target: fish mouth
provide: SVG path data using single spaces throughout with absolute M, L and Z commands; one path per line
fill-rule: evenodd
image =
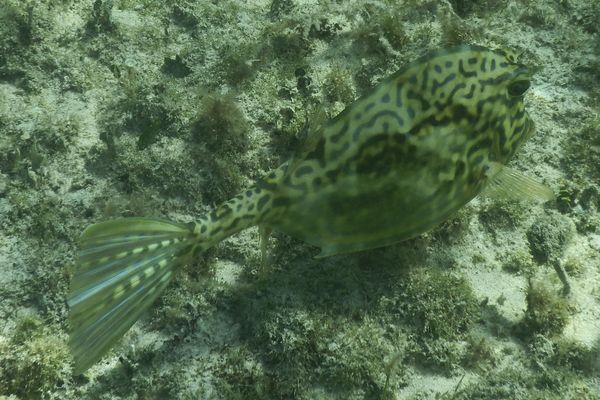
M 519 65 L 512 74 L 511 78 L 511 82 L 520 81 L 530 81 L 536 73 L 540 71 L 543 68 L 538 66 Z
M 541 70 L 542 68 L 537 66 L 533 66 L 521 65 L 515 72 L 515 77 L 519 77 L 519 79 L 524 79 L 531 80 L 535 74 Z
M 530 119 L 528 115 L 526 115 L 526 117 L 524 131 L 523 138 L 524 136 L 524 141 L 527 141 L 534 135 L 535 131 L 535 125 L 534 121 Z

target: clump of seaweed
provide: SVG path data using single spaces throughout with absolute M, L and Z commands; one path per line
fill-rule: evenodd
M 464 278 L 448 271 L 420 268 L 410 272 L 405 285 L 405 292 L 401 295 L 404 300 L 403 307 L 406 312 L 405 318 L 412 323 L 418 333 L 429 338 L 438 338 L 455 339 L 467 332 L 477 317 L 479 309 L 477 301 L 470 285 Z
M 389 55 L 401 50 L 408 44 L 409 38 L 398 15 L 384 8 L 375 7 L 368 3 L 363 10 L 364 23 L 353 30 L 352 35 L 354 47 L 361 53 L 372 55 Z
M 284 16 L 289 14 L 295 9 L 295 5 L 293 0 L 272 0 L 269 9 L 268 16 L 273 20 L 277 20 Z
M 187 76 L 192 72 L 191 68 L 187 65 L 186 61 L 178 54 L 173 57 L 166 57 L 164 60 L 163 66 L 161 67 L 161 71 L 166 74 L 172 77 L 177 78 L 183 78 Z
M 486 375 L 482 379 L 469 383 L 436 397 L 442 400 L 496 399 L 511 399 L 520 400 L 533 399 L 556 400 L 574 399 L 593 400 L 597 397 L 594 390 L 590 385 L 586 385 L 581 379 L 566 371 L 550 369 L 543 369 L 539 371 L 532 371 L 517 363 L 511 363 L 510 365 L 492 373 Z M 423 399 L 431 397 L 420 397 Z
M 464 354 L 464 348 L 460 342 L 469 331 L 479 314 L 479 306 L 471 287 L 465 279 L 450 272 L 432 269 L 416 269 L 409 274 L 401 294 L 399 307 L 402 311 L 402 318 L 411 324 L 415 334 L 414 339 L 417 346 L 413 355 L 417 363 L 436 368 L 448 373 L 455 371 L 460 364 Z
M 100 138 L 106 145 L 111 156 L 118 154 L 117 143 L 124 130 L 138 135 L 137 144 L 138 149 L 144 149 L 158 141 L 160 137 L 165 135 L 169 132 L 176 119 L 173 112 L 166 107 L 164 100 L 164 88 L 161 84 L 152 86 L 147 83 L 152 80 L 147 80 L 143 73 L 132 67 L 127 66 L 120 68 L 115 67 L 115 73 L 119 80 L 121 92 L 121 96 L 115 101 L 107 105 L 100 117 L 100 123 L 101 129 Z
M 531 276 L 535 273 L 536 266 L 531 255 L 526 251 L 517 251 L 509 255 L 506 261 L 504 261 L 502 265 L 502 269 L 507 272 L 517 275 Z
M 471 43 L 481 36 L 481 32 L 477 26 L 471 25 L 452 14 L 448 14 L 441 18 L 441 25 L 442 31 L 441 44 L 444 46 L 452 46 Z
M 192 129 L 193 137 L 195 141 L 205 144 L 209 149 L 222 155 L 228 155 L 233 156 L 233 153 L 238 153 L 245 150 L 248 145 L 247 130 L 248 128 L 246 120 L 242 112 L 231 95 L 211 94 L 202 99 L 197 120 Z
M 0 337 L 0 395 L 15 395 L 24 399 L 43 399 L 47 392 L 56 390 L 58 386 L 64 385 L 69 379 L 69 366 L 70 356 L 66 345 L 55 332 L 46 327 L 41 319 L 32 313 L 27 313 L 18 319 L 17 324 L 11 337 L 7 340 Z
M 0 39 L 0 49 L 2 49 L 0 57 L 0 61 L 2 61 L 21 47 L 20 45 L 27 46 L 31 45 L 36 40 L 40 38 L 35 36 L 34 27 L 35 29 L 34 14 L 34 5 L 29 3 L 12 0 L 6 0 L 0 10 Z M 0 65 L 4 65 L 4 62 L 0 62 Z
M 102 32 L 109 32 L 114 29 L 114 25 L 112 21 L 111 16 L 113 5 L 113 0 L 95 0 L 94 2 L 92 11 L 89 19 L 86 24 L 86 29 L 90 35 L 96 35 Z
M 589 177 L 596 182 L 600 177 L 600 170 L 597 165 L 600 165 L 600 115 L 595 115 L 585 121 L 582 127 L 573 131 L 573 136 L 569 136 L 566 143 L 566 154 L 564 162 L 564 166 L 573 178 L 580 178 Z M 592 87 L 597 85 L 591 84 Z
M 490 369 L 490 367 L 496 366 L 497 361 L 497 357 L 494 351 L 494 346 L 492 342 L 484 336 L 476 335 L 469 335 L 467 338 L 467 346 L 462 361 L 462 365 L 466 368 L 482 371 L 486 371 Z
M 526 298 L 527 302 L 527 309 L 523 319 L 517 329 L 523 337 L 530 337 L 536 334 L 549 335 L 559 335 L 570 320 L 570 315 L 568 299 L 563 297 L 545 283 L 535 281 L 530 279 L 528 285 Z
M 341 66 L 334 66 L 326 76 L 323 85 L 323 91 L 327 100 L 331 102 L 339 101 L 345 104 L 348 104 L 354 100 L 355 96 L 354 89 L 352 84 L 351 73 L 345 68 Z
M 581 26 L 589 33 L 599 33 L 600 29 L 600 3 L 593 1 L 588 2 L 578 2 L 573 5 L 572 16 L 576 23 Z

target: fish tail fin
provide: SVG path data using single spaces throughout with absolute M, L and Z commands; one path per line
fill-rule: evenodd
M 126 332 L 167 286 L 178 267 L 188 262 L 199 243 L 196 225 L 176 223 L 160 219 L 146 218 L 123 218 L 91 225 L 83 232 L 77 261 L 68 297 L 70 332 L 69 345 L 74 358 L 74 373 L 81 373 L 101 358 Z

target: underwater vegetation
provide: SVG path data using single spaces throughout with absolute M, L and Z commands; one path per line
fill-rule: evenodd
M 162 219 L 144 218 L 115 219 L 89 226 L 82 235 L 68 299 L 71 348 L 75 359 L 75 373 L 82 373 L 101 358 L 154 302 L 180 267 L 190 262 L 194 255 L 207 250 L 241 230 L 257 225 L 266 231 L 276 230 L 299 238 L 321 249 L 318 258 L 386 246 L 422 234 L 446 219 L 482 191 L 522 194 L 525 199 L 548 201 L 553 197 L 550 189 L 505 166 L 529 135 L 534 126 L 524 108 L 523 97 L 532 75 L 530 68 L 518 62 L 512 53 L 478 46 L 460 46 L 430 53 L 403 68 L 377 86 L 309 136 L 305 149 L 238 195 L 216 207 L 193 223 L 183 224 Z M 233 140 L 221 139 L 219 147 L 232 147 L 232 143 L 245 144 L 236 126 L 224 126 L 222 118 L 211 118 L 215 113 L 242 114 L 226 99 L 208 98 L 196 130 L 208 136 L 207 145 L 214 148 L 215 126 L 229 128 Z
M 53 0 L 42 2 L 7 0 L 0 5 L 0 399 L 155 398 L 264 399 L 597 399 L 600 392 L 599 285 L 600 177 L 599 4 L 592 0 L 372 1 L 319 2 L 306 0 L 210 1 Z M 429 51 L 463 44 L 512 49 L 528 64 L 539 66 L 524 100 L 537 132 L 516 154 L 508 166 L 552 187 L 557 200 L 543 206 L 512 199 L 478 198 L 431 232 L 387 248 L 315 260 L 316 248 L 277 231 L 268 240 L 267 268 L 262 266 L 258 229 L 248 229 L 220 243 L 181 269 L 152 308 L 101 361 L 82 374 L 73 374 L 66 300 L 83 227 L 112 218 L 145 216 L 192 222 L 312 144 L 312 133 L 399 68 Z M 572 295 L 564 297 L 554 267 L 565 269 Z
M 2 366 L 0 370 L 0 386 L 5 393 L 10 393 L 24 399 L 44 399 L 47 393 L 53 391 L 57 385 L 63 385 L 70 379 L 69 362 L 70 356 L 67 346 L 58 333 L 56 328 L 50 330 L 37 315 L 31 313 L 19 316 L 11 338 L 9 340 L 0 342 L 0 351 Z

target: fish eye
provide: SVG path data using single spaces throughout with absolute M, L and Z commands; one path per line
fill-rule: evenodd
M 528 80 L 517 80 L 517 81 L 510 83 L 508 87 L 508 91 L 509 95 L 515 97 L 522 96 L 530 86 L 530 81 Z

